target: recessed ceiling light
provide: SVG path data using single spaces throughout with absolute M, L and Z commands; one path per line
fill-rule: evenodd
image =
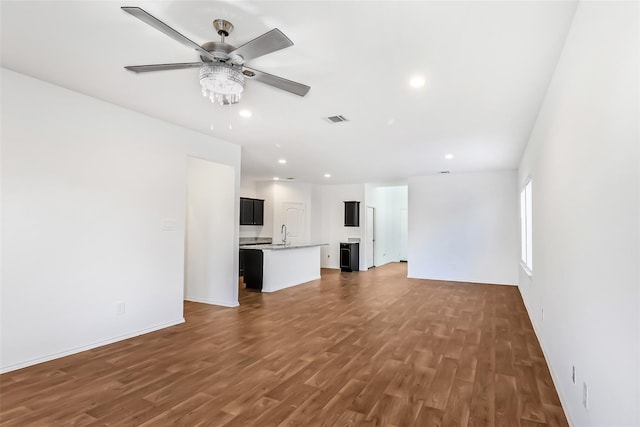
M 454 158 L 454 155 L 452 154 L 447 154 L 443 157 L 445 157 L 445 159 L 450 159 Z
M 273 180 L 278 181 L 279 179 L 279 177 L 274 177 Z
M 252 116 L 252 114 L 250 110 L 244 109 L 239 111 L 239 115 L 242 117 L 248 118 Z
M 280 159 L 277 161 L 281 164 L 286 164 L 287 162 L 287 160 L 285 159 Z
M 327 173 L 325 174 L 324 175 L 325 178 L 330 178 L 331 176 L 331 174 Z
M 415 88 L 419 88 L 425 85 L 425 80 L 423 77 L 419 76 L 415 76 L 410 80 L 409 85 Z

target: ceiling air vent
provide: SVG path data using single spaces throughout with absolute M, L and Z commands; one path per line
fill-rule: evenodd
M 443 174 L 448 174 L 451 172 L 447 170 L 445 171 L 441 171 L 438 173 Z
M 344 116 L 340 115 L 334 115 L 336 116 L 332 116 L 325 118 L 331 123 L 336 123 L 348 121 Z

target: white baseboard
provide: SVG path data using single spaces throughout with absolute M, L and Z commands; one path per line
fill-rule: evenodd
M 30 366 L 60 358 L 85 351 L 131 338 L 179 324 L 184 323 L 186 319 L 182 318 L 181 319 L 156 325 L 129 333 L 104 340 L 98 341 L 90 344 L 59 352 L 54 353 L 15 364 L 0 368 L 0 373 L 4 373 L 24 368 Z
M 562 408 L 566 416 L 569 426 L 572 427 L 576 425 L 572 420 L 571 413 L 567 411 L 568 406 L 566 402 L 567 402 L 562 391 L 558 386 L 559 382 L 558 380 L 558 376 L 553 367 L 549 362 L 549 358 L 542 339 L 542 335 L 540 334 L 532 317 L 530 308 L 521 291 L 520 293 L 521 297 L 524 303 L 528 315 L 541 348 L 551 375 L 552 381 L 557 392 L 561 403 Z M 518 287 L 519 292 L 521 287 Z
M 189 297 L 185 297 L 184 300 L 194 302 L 207 304 L 211 305 L 215 305 L 233 308 L 239 306 L 239 302 L 227 302 L 214 300 L 210 300 L 198 298 Z
M 456 279 L 435 278 L 417 277 L 408 275 L 407 278 L 410 279 L 437 281 L 456 283 L 465 283 L 483 285 L 511 286 L 518 287 L 516 283 L 492 282 L 480 282 L 464 280 Z

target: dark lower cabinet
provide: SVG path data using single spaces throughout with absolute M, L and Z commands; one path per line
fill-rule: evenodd
M 247 289 L 261 292 L 263 283 L 263 250 L 245 249 L 240 249 L 240 256 L 243 266 L 243 277 L 246 288 Z
M 359 271 L 359 243 L 340 243 L 340 267 L 341 271 L 345 271 L 350 272 L 355 271 Z

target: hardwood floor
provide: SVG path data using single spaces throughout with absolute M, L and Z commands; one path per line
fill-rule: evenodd
M 406 264 L 397 263 L 355 274 L 323 269 L 321 280 L 267 295 L 240 290 L 240 307 L 235 309 L 185 302 L 186 323 L 156 332 L 0 376 L 0 426 L 52 425 L 185 426 L 346 426 L 368 425 L 413 426 L 568 426 L 539 345 L 516 287 L 406 279 Z

